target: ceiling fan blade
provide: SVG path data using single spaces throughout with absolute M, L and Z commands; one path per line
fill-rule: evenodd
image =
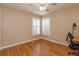
M 56 3 L 49 3 L 51 4 L 47 4 L 46 7 L 51 7 L 56 5 Z
M 51 7 L 56 5 L 56 3 L 32 3 L 28 4 L 29 6 L 36 7 L 44 6 L 48 8 L 52 8 Z

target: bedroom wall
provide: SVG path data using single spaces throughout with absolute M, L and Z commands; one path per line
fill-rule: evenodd
M 27 12 L 12 8 L 8 7 L 2 6 L 2 35 L 1 33 L 2 37 L 2 47 L 5 47 L 10 45 L 19 43 L 28 41 L 32 40 L 33 36 L 32 38 L 32 18 L 35 17 L 39 18 L 41 17 Z
M 1 47 L 1 7 L 0 9 L 0 49 Z
M 49 39 L 49 40 L 61 43 L 66 45 L 67 44 L 66 39 L 66 37 L 68 32 L 72 32 L 72 25 L 74 21 L 77 25 L 77 27 L 75 31 L 75 36 L 79 36 L 79 5 L 74 5 L 74 6 L 64 9 L 54 13 L 52 13 L 49 15 L 42 16 L 44 17 L 42 18 L 50 17 L 51 21 L 51 31 L 52 29 L 50 37 L 52 39 Z

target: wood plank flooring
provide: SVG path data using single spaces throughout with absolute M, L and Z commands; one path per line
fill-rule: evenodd
M 68 52 L 73 51 L 71 50 L 67 47 L 62 45 L 51 42 L 50 42 L 46 40 L 40 39 L 41 40 L 37 40 L 32 42 L 22 44 L 12 47 L 5 49 L 1 50 L 0 52 L 0 56 L 68 56 Z

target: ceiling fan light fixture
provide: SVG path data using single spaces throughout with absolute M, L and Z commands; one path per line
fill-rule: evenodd
M 47 8 L 45 6 L 41 6 L 40 5 L 39 10 L 43 12 L 46 11 Z

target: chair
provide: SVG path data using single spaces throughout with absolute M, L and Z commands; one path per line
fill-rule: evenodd
M 75 54 L 73 55 L 79 56 L 79 42 L 77 41 L 78 42 L 73 41 L 74 38 L 72 34 L 69 32 L 67 36 L 66 41 L 70 42 L 69 43 L 69 48 L 73 50 L 77 50 L 77 52 L 70 52 L 67 54 L 71 55 L 69 54 Z

